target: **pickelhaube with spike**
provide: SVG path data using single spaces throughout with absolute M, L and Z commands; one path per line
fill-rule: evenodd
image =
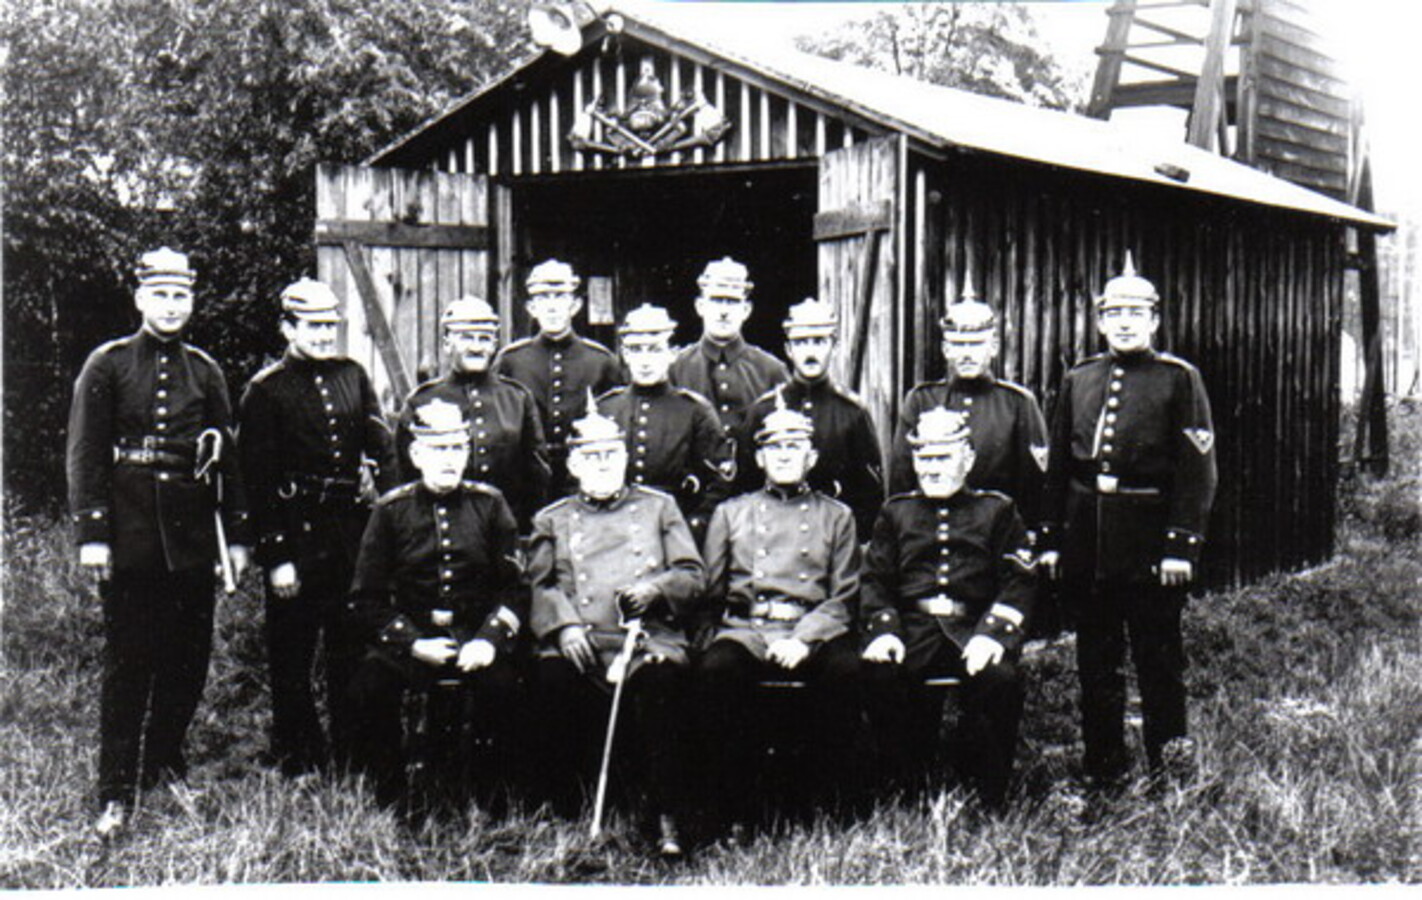
M 442 328 L 446 331 L 468 332 L 475 331 L 497 332 L 500 323 L 498 315 L 491 305 L 483 299 L 472 295 L 466 295 L 455 300 L 447 307 L 440 319 Z
M 978 299 L 970 281 L 966 281 L 960 299 L 948 305 L 939 323 L 946 337 L 957 334 L 970 335 L 993 331 L 997 323 L 997 317 L 992 307 Z
M 1131 252 L 1127 251 L 1122 273 L 1107 282 L 1101 295 L 1096 300 L 1096 306 L 1098 310 L 1111 307 L 1128 306 L 1144 306 L 1153 308 L 1158 305 L 1160 297 L 1153 283 L 1137 274 Z
M 309 278 L 303 277 L 285 288 L 280 295 L 280 301 L 283 314 L 314 322 L 340 322 L 342 319 L 339 300 L 329 286 L 323 282 Z
M 777 406 L 765 418 L 753 437 L 758 447 L 774 441 L 795 440 L 812 440 L 814 432 L 814 424 L 812 419 L 804 413 L 785 407 L 782 390 L 778 387 L 775 394 Z
M 579 447 L 597 443 L 622 443 L 625 439 L 625 434 L 618 422 L 601 414 L 590 387 L 587 391 L 587 411 L 584 416 L 572 422 L 572 434 L 567 441 L 568 447 Z
M 195 280 L 196 272 L 190 267 L 187 255 L 165 246 L 142 254 L 134 273 L 141 285 L 172 284 L 191 287 Z
M 934 446 L 945 446 L 969 441 L 971 435 L 966 412 L 952 411 L 940 405 L 927 410 L 921 414 L 914 429 L 908 436 L 908 443 L 916 450 Z

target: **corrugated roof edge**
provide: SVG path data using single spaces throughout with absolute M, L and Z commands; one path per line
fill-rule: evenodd
M 624 17 L 626 33 L 658 46 L 687 45 L 827 104 L 842 107 L 865 119 L 908 134 L 931 146 L 958 147 L 1247 202 L 1335 219 L 1382 232 L 1397 228 L 1387 219 L 1182 141 L 1146 140 L 1108 122 L 951 88 L 786 49 L 771 59 L 757 48 L 737 46 L 729 34 L 709 35 L 710 29 L 674 20 L 692 15 L 688 4 L 659 4 L 656 9 L 622 0 L 611 9 Z M 505 84 L 546 55 L 546 51 L 520 62 L 507 74 L 452 104 L 448 109 L 367 159 L 367 164 L 376 164 Z M 1185 183 L 1161 173 L 1161 169 L 1190 173 Z

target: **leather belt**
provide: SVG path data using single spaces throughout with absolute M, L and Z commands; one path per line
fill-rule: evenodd
M 1162 492 L 1159 487 L 1122 485 L 1120 476 L 1102 473 L 1095 475 L 1093 480 L 1089 482 L 1078 479 L 1078 483 L 1084 490 L 1107 495 L 1153 496 L 1161 496 Z
M 750 617 L 754 619 L 763 619 L 768 621 L 785 622 L 791 622 L 796 621 L 804 615 L 804 608 L 799 604 L 787 601 L 769 600 L 771 601 L 757 601 L 750 606 Z
M 956 618 L 965 617 L 970 614 L 970 609 L 967 603 L 955 600 L 940 594 L 935 596 L 918 600 L 915 605 L 919 611 L 927 614 L 941 617 Z
M 113 450 L 115 464 L 178 470 L 192 466 L 193 462 L 191 457 L 180 453 L 143 447 L 138 448 L 115 446 Z
M 283 499 L 289 500 L 299 496 L 306 499 L 313 499 L 320 503 L 331 501 L 353 502 L 358 498 L 360 491 L 360 483 L 356 479 L 320 476 L 303 473 L 295 473 L 289 477 L 287 483 L 278 489 L 278 495 Z

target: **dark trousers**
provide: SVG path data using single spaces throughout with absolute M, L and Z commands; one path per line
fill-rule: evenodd
M 1015 654 L 1005 654 L 1002 661 L 968 677 L 959 646 L 945 635 L 931 633 L 910 649 L 903 664 L 864 663 L 866 699 L 884 767 L 892 779 L 905 788 L 919 784 L 938 749 L 944 695 L 942 689 L 924 685 L 925 678 L 950 676 L 960 678 L 957 726 L 949 741 L 949 756 L 961 775 L 973 784 L 984 801 L 993 805 L 1003 802 L 1011 775 L 1025 693 Z
M 1172 738 L 1187 734 L 1185 693 L 1183 681 L 1185 661 L 1180 623 L 1186 590 L 1153 584 L 1097 581 L 1080 594 L 1077 652 L 1081 691 L 1085 768 L 1089 776 L 1109 779 L 1123 775 L 1129 766 L 1124 737 L 1126 686 L 1124 663 L 1128 636 L 1141 696 L 1144 727 L 1144 742 L 1151 767 L 1159 767 L 1162 746 Z
M 426 745 L 418 750 L 435 777 L 454 782 L 446 784 L 449 799 L 462 800 L 465 789 L 474 779 L 489 783 L 507 778 L 516 717 L 522 699 L 518 668 L 509 655 L 501 651 L 490 666 L 465 674 L 453 666 L 433 667 L 406 656 L 398 659 L 383 649 L 369 651 L 356 665 L 348 690 L 351 713 L 350 763 L 355 770 L 366 775 L 374 784 L 377 801 L 387 806 L 401 799 L 409 786 L 406 776 L 406 734 L 403 711 L 407 691 L 425 691 L 424 702 L 441 708 L 435 722 L 427 722 Z M 476 733 L 491 740 L 496 751 L 474 760 L 471 737 Z M 481 771 L 467 770 L 477 764 Z
M 793 680 L 807 683 L 803 694 L 809 727 L 802 744 L 807 748 L 807 768 L 819 789 L 837 790 L 852 783 L 853 754 L 862 710 L 857 643 L 848 635 L 814 647 L 810 656 L 792 671 L 758 658 L 741 644 L 731 640 L 714 640 L 693 666 L 696 706 L 702 726 L 698 743 L 704 806 L 714 818 L 735 820 L 754 817 L 758 795 L 754 780 L 770 724 L 763 703 L 770 700 L 759 686 L 762 681 Z
M 298 567 L 301 588 L 296 597 L 280 598 L 267 589 L 265 627 L 272 706 L 271 751 L 284 773 L 292 775 L 320 768 L 330 760 L 343 767 L 347 762 L 345 750 L 351 743 L 351 711 L 347 691 L 362 648 L 353 632 L 346 605 L 352 572 L 348 564 L 333 558 L 323 564 Z M 313 669 L 318 641 L 322 649 L 325 700 L 330 719 L 329 744 L 318 713 L 313 681 Z
M 187 770 L 181 746 L 202 695 L 211 654 L 215 585 L 211 568 L 182 571 L 118 571 L 101 587 L 106 640 L 104 649 L 100 728 L 99 801 L 133 802 L 137 788 L 150 788 L 166 777 L 183 778 Z
M 643 662 L 636 666 L 624 687 L 614 743 L 612 773 L 621 774 L 623 783 L 632 783 L 652 812 L 680 813 L 685 805 L 688 743 L 686 697 L 688 672 L 685 666 L 666 662 Z M 537 701 L 537 719 L 532 730 L 537 747 L 538 769 L 535 778 L 537 791 L 565 813 L 573 813 L 583 788 L 596 783 L 609 717 L 613 686 L 607 683 L 601 671 L 583 675 L 565 657 L 541 657 L 534 662 L 533 678 Z

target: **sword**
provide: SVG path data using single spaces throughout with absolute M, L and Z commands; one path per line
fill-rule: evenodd
M 626 622 L 627 632 L 622 649 L 608 668 L 607 679 L 615 684 L 598 778 L 590 837 L 596 838 L 600 837 L 616 725 L 623 691 L 632 658 L 645 635 L 640 617 Z
M 210 469 L 220 460 L 223 441 L 221 432 L 215 428 L 208 428 L 198 435 L 194 479 L 210 483 L 214 481 Z M 235 571 L 226 539 L 225 529 L 221 514 L 222 490 L 220 473 L 215 480 L 215 493 L 218 506 L 213 512 L 218 548 L 219 558 L 224 590 L 229 595 L 236 593 L 237 588 Z M 204 447 L 209 448 L 205 459 L 204 455 Z

